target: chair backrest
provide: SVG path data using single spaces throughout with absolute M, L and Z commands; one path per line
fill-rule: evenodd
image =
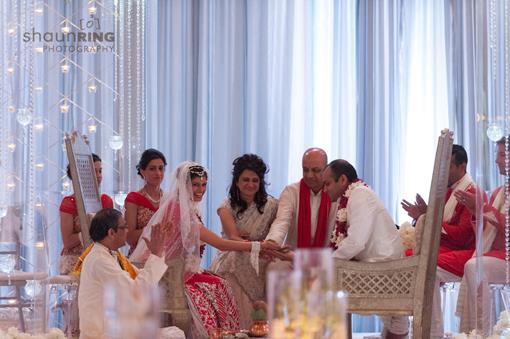
M 433 297 L 437 264 L 437 260 L 445 201 L 447 188 L 453 141 L 453 133 L 447 129 L 441 132 L 438 142 L 428 202 L 428 206 L 421 237 L 421 243 L 420 256 L 416 278 L 414 302 L 415 308 L 421 308 L 421 312 L 416 312 L 414 321 L 421 322 L 423 328 L 430 328 L 431 322 L 432 305 L 431 301 Z M 416 319 L 421 313 L 422 319 Z
M 442 223 L 443 212 L 450 164 L 453 141 L 452 132 L 443 129 L 439 138 L 433 170 L 427 212 L 419 221 L 416 236 L 419 243 L 419 249 L 414 256 L 383 262 L 364 262 L 335 260 L 336 282 L 336 287 L 347 292 L 349 297 L 348 306 L 348 311 L 352 313 L 388 315 L 413 315 L 413 339 L 429 338 L 431 323 L 432 300 L 434 289 L 437 259 Z

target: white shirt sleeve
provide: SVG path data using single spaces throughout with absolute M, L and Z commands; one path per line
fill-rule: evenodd
M 288 233 L 290 226 L 293 222 L 294 213 L 296 213 L 297 200 L 297 196 L 295 192 L 293 192 L 292 188 L 289 184 L 283 191 L 280 196 L 279 201 L 278 209 L 276 217 L 271 226 L 268 235 L 266 236 L 266 240 L 272 240 L 276 242 L 281 245 L 284 241 Z
M 358 254 L 365 248 L 366 244 L 370 237 L 374 223 L 375 214 L 377 206 L 372 196 L 365 189 L 356 189 L 352 191 L 347 204 L 347 215 L 348 225 L 347 236 L 340 244 L 338 248 L 332 255 L 336 258 L 346 260 L 350 260 Z
M 136 279 L 132 279 L 128 273 L 121 268 L 119 264 L 114 261 L 108 260 L 96 265 L 93 274 L 94 278 L 104 283 L 113 282 L 119 286 L 153 285 L 157 284 L 165 272 L 167 268 L 163 257 L 159 257 L 151 254 L 145 264 L 143 269 L 139 270 Z

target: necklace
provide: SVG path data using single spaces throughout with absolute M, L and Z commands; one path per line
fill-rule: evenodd
M 161 197 L 161 189 L 159 189 L 159 198 L 157 199 L 153 199 L 150 195 L 148 191 L 147 191 L 145 187 L 144 189 L 145 195 L 151 202 L 155 204 L 159 204 Z

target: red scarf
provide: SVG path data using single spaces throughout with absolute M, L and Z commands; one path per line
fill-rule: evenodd
M 315 247 L 317 248 L 324 247 L 328 228 L 328 219 L 331 202 L 329 195 L 322 191 L 321 194 L 321 201 L 318 213 L 317 226 L 314 239 L 312 243 L 311 224 L 311 208 L 310 203 L 311 191 L 309 187 L 305 184 L 303 178 L 300 182 L 298 220 L 298 231 L 297 248 L 311 248 Z

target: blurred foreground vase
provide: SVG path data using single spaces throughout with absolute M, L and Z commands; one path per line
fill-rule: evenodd
M 159 304 L 159 292 L 157 287 L 147 286 L 134 286 L 130 288 L 120 288 L 114 285 L 107 285 L 105 289 L 105 329 L 108 338 L 115 339 L 126 339 L 159 338 L 160 319 Z
M 333 287 L 333 269 L 332 254 L 330 249 L 304 249 L 295 251 L 294 270 L 290 272 L 283 272 L 275 271 L 269 272 L 267 284 L 268 293 L 270 328 L 271 338 L 280 339 L 300 338 L 309 339 L 330 338 L 341 339 L 346 338 L 346 312 L 347 296 L 342 292 L 337 292 Z

